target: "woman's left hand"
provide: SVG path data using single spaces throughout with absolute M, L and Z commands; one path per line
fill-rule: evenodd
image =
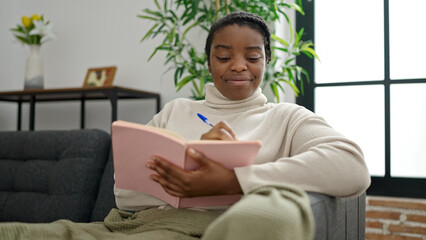
M 157 174 L 150 175 L 150 179 L 160 184 L 168 194 L 178 197 L 191 197 L 215 195 L 224 195 L 241 194 L 242 191 L 236 176 L 234 170 L 225 168 L 223 165 L 206 157 L 201 153 L 190 148 L 187 150 L 190 157 L 198 163 L 199 167 L 198 169 L 192 171 L 183 169 L 158 156 L 152 156 L 152 162 L 147 162 L 147 167 L 155 171 Z

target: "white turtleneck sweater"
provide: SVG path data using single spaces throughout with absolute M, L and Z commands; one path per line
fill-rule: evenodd
M 284 183 L 295 185 L 306 191 L 317 192 L 339 197 L 350 197 L 359 195 L 366 190 L 370 183 L 370 177 L 360 148 L 353 142 L 343 136 L 332 128 L 320 117 L 300 106 L 288 103 L 268 103 L 260 88 L 249 98 L 242 100 L 230 100 L 225 97 L 211 84 L 206 84 L 206 99 L 202 101 L 195 101 L 187 99 L 177 99 L 167 103 L 161 112 L 154 116 L 148 125 L 172 130 L 177 132 L 188 140 L 200 139 L 201 135 L 208 131 L 210 127 L 201 121 L 196 114 L 200 113 L 205 116 L 214 124 L 225 120 L 231 127 L 239 140 L 261 140 L 262 146 L 252 166 L 235 168 L 235 172 L 243 192 L 247 193 L 257 187 L 267 185 L 277 185 Z M 120 209 L 137 211 L 148 207 L 166 205 L 163 201 L 149 195 L 133 191 L 115 188 L 116 203 Z

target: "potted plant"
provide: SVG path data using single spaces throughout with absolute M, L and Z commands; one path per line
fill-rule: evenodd
M 210 26 L 218 19 L 230 12 L 237 11 L 251 12 L 265 19 L 271 29 L 272 59 L 267 68 L 262 88 L 269 85 L 277 102 L 279 102 L 279 91 L 284 91 L 282 83 L 290 84 L 296 96 L 303 92 L 303 81 L 309 81 L 309 76 L 306 70 L 294 63 L 297 55 L 304 54 L 311 58 L 319 58 L 316 54 L 311 41 L 302 41 L 303 29 L 295 31 L 286 11 L 293 10 L 304 15 L 301 0 L 298 0 L 294 3 L 281 0 L 216 0 L 212 1 L 204 0 L 165 0 L 160 4 L 158 0 L 154 0 L 157 9 L 143 9 L 139 17 L 150 21 L 154 24 L 143 37 L 141 41 L 151 38 L 162 38 L 161 42 L 149 57 L 148 61 L 159 51 L 166 51 L 166 57 L 165 64 L 169 66 L 169 70 L 174 70 L 174 83 L 178 91 L 187 85 L 191 85 L 192 99 L 204 99 L 205 94 L 204 89 L 205 84 L 212 81 L 207 65 L 207 60 L 204 51 L 195 47 L 194 43 L 187 38 L 188 32 L 193 31 L 209 31 Z M 288 41 L 276 35 L 275 26 L 282 18 L 287 25 L 290 33 Z M 300 89 L 296 86 L 299 81 Z

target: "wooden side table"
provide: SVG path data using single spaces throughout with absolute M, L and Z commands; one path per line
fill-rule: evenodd
M 39 89 L 19 91 L 0 92 L 0 101 L 14 102 L 18 103 L 18 109 L 17 130 L 21 131 L 22 111 L 22 103 L 30 103 L 29 126 L 29 130 L 34 130 L 35 122 L 35 110 L 36 102 L 59 101 L 74 101 L 76 100 L 81 101 L 80 122 L 80 126 L 83 130 L 85 126 L 85 100 L 96 100 L 107 99 L 111 102 L 112 113 L 111 122 L 117 120 L 117 103 L 118 99 L 156 99 L 156 111 L 159 112 L 161 107 L 160 98 L 160 94 L 141 90 L 116 86 L 107 86 L 105 87 L 96 87 L 74 88 L 48 89 Z

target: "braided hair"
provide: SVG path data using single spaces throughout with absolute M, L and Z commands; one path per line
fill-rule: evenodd
M 207 56 L 207 59 L 210 59 L 210 51 L 214 36 L 216 32 L 227 26 L 235 24 L 239 26 L 247 26 L 257 31 L 262 34 L 264 41 L 264 45 L 266 57 L 266 64 L 271 60 L 271 50 L 270 39 L 271 33 L 269 28 L 264 20 L 260 17 L 251 13 L 243 12 L 232 12 L 214 23 L 211 27 L 206 41 L 205 48 L 205 52 Z

